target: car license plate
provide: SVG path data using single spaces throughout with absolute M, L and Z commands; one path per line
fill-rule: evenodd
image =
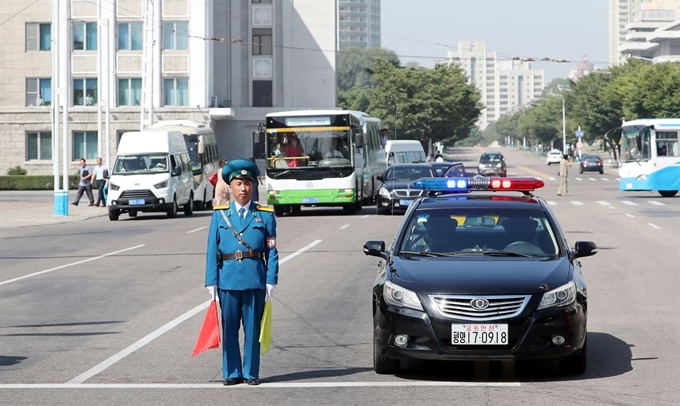
M 129 205 L 143 205 L 145 204 L 145 200 L 143 199 L 130 199 L 129 201 Z
M 410 200 L 403 200 L 403 199 L 399 201 L 399 204 L 402 206 L 408 206 L 410 204 Z
M 508 345 L 508 324 L 452 324 L 452 345 Z
M 308 203 L 306 204 L 313 203 L 317 203 L 319 202 L 319 198 L 313 197 L 311 198 L 302 198 L 302 203 Z

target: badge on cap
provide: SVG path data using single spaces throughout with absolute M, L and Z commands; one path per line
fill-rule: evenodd
M 241 172 L 242 175 L 247 175 L 248 171 L 247 173 L 247 170 L 243 169 Z

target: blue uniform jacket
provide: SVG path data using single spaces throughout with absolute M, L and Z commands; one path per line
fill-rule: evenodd
M 265 289 L 266 284 L 277 284 L 278 280 L 279 262 L 278 252 L 276 248 L 276 220 L 271 208 L 257 205 L 251 202 L 248 214 L 242 225 L 237 213 L 228 206 L 216 206 L 211 221 L 208 237 L 208 244 L 206 260 L 206 285 L 217 285 L 220 290 L 236 290 Z M 221 211 L 228 217 L 236 232 L 240 234 L 242 239 L 252 247 L 253 251 L 265 253 L 265 260 L 258 259 L 224 260 L 222 268 L 218 268 L 218 250 L 225 254 L 231 254 L 238 250 L 245 252 L 249 250 L 236 239 L 222 216 Z

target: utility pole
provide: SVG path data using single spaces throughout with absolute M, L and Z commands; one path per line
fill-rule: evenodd
M 63 215 L 68 215 L 68 199 L 69 177 L 68 169 L 69 165 L 68 158 L 69 132 L 69 107 L 71 100 L 71 56 L 70 52 L 71 48 L 71 1 L 53 2 L 59 4 L 59 48 L 56 50 L 59 54 L 59 85 L 60 103 L 63 107 L 62 142 L 63 149 L 62 152 L 63 185 L 61 193 L 59 197 L 63 200 Z
M 60 7 L 58 3 L 52 2 L 51 44 L 52 69 L 51 86 L 52 99 L 51 103 L 52 117 L 52 153 L 54 184 L 54 215 L 68 215 L 68 196 L 64 192 L 60 190 L 59 173 L 59 132 L 60 102 L 61 90 L 59 84 L 60 72 L 59 68 L 60 44 L 58 40 L 60 31 Z

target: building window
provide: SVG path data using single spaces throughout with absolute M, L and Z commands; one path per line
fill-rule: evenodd
M 252 36 L 252 55 L 273 55 L 272 40 L 272 29 L 253 29 Z
M 79 160 L 80 158 L 91 159 L 96 159 L 98 156 L 98 133 L 95 131 L 86 131 L 84 132 L 73 132 L 73 141 L 72 160 Z
M 162 27 L 163 35 L 163 49 L 180 50 L 188 49 L 188 22 L 164 22 Z
M 272 0 L 252 0 L 252 3 L 272 3 Z
M 26 106 L 49 106 L 51 103 L 51 78 L 26 78 Z
M 97 79 L 93 78 L 87 79 L 83 78 L 73 79 L 73 106 L 92 106 L 97 105 L 97 99 L 98 95 L 97 88 Z
M 97 23 L 93 22 L 83 23 L 85 22 L 79 22 L 77 23 L 73 23 L 73 50 L 97 50 Z
M 51 23 L 26 23 L 25 42 L 26 51 L 49 51 L 51 48 Z
M 164 78 L 164 105 L 169 106 L 188 106 L 188 78 Z
M 35 160 L 52 160 L 52 137 L 51 132 L 27 132 L 26 137 L 26 161 Z
M 118 50 L 142 50 L 143 38 L 143 24 L 140 22 L 126 22 L 118 24 Z
M 142 78 L 128 78 L 126 79 L 118 79 L 118 106 L 141 106 L 141 100 Z
M 272 80 L 257 80 L 253 82 L 253 107 L 273 107 L 272 88 Z

